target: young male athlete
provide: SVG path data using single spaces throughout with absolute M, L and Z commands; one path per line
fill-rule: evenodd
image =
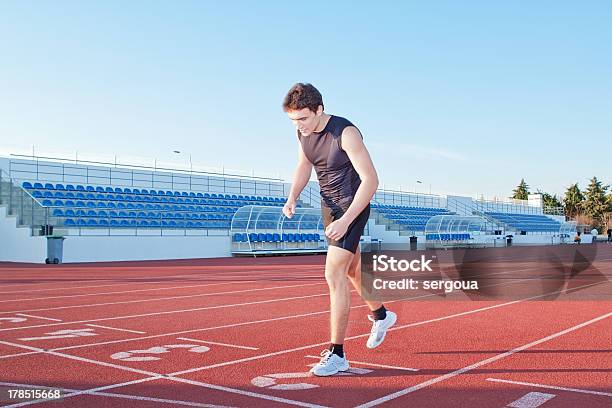
M 293 181 L 283 212 L 290 219 L 294 214 L 298 197 L 308 182 L 314 165 L 319 182 L 321 197 L 321 206 L 328 246 L 325 269 L 325 276 L 330 292 L 330 312 L 331 344 L 329 349 L 322 352 L 322 360 L 310 371 L 316 376 L 329 376 L 349 369 L 349 364 L 343 349 L 343 344 L 349 316 L 350 296 L 349 280 L 361 295 L 360 281 L 361 263 L 359 242 L 370 213 L 370 202 L 378 186 L 377 174 L 359 131 L 351 122 L 344 118 L 325 113 L 321 93 L 311 84 L 298 83 L 290 89 L 283 102 L 283 108 L 296 127 L 298 140 L 298 162 Z M 384 339 L 386 332 L 396 321 L 396 314 L 386 310 L 382 303 L 364 300 L 372 312 L 368 318 L 374 323 L 365 346 L 372 348 L 379 346 Z

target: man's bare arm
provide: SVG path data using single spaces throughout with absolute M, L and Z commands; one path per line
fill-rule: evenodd
M 370 202 L 378 187 L 379 183 L 377 174 L 370 156 L 363 142 L 361 135 L 356 127 L 351 126 L 344 129 L 342 136 L 342 147 L 347 154 L 353 166 L 361 179 L 361 183 L 350 206 L 341 218 L 346 219 L 346 223 L 350 224 L 362 211 Z

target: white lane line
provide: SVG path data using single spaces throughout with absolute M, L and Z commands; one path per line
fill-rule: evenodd
M 8 312 L 0 312 L 0 314 L 28 312 L 36 312 L 57 310 L 70 309 L 79 309 L 85 307 L 105 306 L 122 305 L 135 303 L 156 302 L 163 300 L 167 300 L 186 299 L 198 297 L 236 294 L 241 293 L 258 292 L 266 290 L 293 288 L 307 286 L 313 286 L 328 285 L 324 282 L 318 283 L 304 283 L 297 285 L 275 286 L 268 288 L 247 289 L 241 290 L 233 290 L 225 292 L 204 293 L 193 295 L 189 295 L 175 296 L 151 299 L 129 300 L 118 302 L 96 303 L 82 305 L 62 306 L 39 309 L 19 310 L 15 310 Z M 15 329 L 52 326 L 53 325 L 40 325 L 36 326 L 22 326 L 24 327 L 9 329 L 11 330 Z M 69 324 L 74 322 L 59 323 L 62 324 Z M 0 331 L 6 330 L 8 329 L 0 329 Z
M 257 398 L 309 408 L 325 408 L 323 406 L 283 398 L 275 397 L 263 394 L 225 387 L 182 378 L 178 378 L 171 375 L 165 375 L 150 371 L 141 370 L 130 367 L 105 362 L 42 349 L 34 347 L 17 344 L 0 340 L 0 344 L 23 348 L 28 350 L 42 352 L 55 356 L 78 361 L 117 369 L 146 375 L 151 378 L 146 378 L 132 381 L 131 383 L 138 382 L 144 382 L 157 379 L 162 379 L 195 385 L 205 388 L 213 389 L 241 395 L 249 396 Z M 44 402 L 48 402 L 48 400 L 38 400 L 34 401 L 29 401 L 22 403 L 16 406 L 24 406 Z M 111 385 L 92 389 L 96 391 L 116 387 L 116 385 Z M 84 390 L 65 397 L 84 394 L 91 390 Z
M 98 292 L 81 294 L 56 296 L 33 298 L 31 298 L 0 300 L 0 303 L 32 301 L 56 299 L 83 297 L 117 294 L 122 294 L 126 293 L 130 294 L 139 292 L 156 291 L 178 289 L 189 288 L 204 287 L 226 285 L 229 283 L 223 282 L 224 283 L 205 284 L 191 285 L 167 287 L 143 289 L 130 290 L 107 292 Z M 258 281 L 240 281 L 240 283 L 252 283 Z M 7 313 L 6 311 L 1 313 Z
M 1 355 L 0 358 L 1 359 L 16 357 L 21 356 L 37 354 L 40 354 L 40 352 L 23 352 L 25 353 L 20 353 L 5 355 Z
M 135 315 L 131 315 L 84 320 L 59 323 L 25 327 L 28 328 L 45 327 L 45 328 L 54 326 L 63 325 L 82 323 L 103 321 L 120 320 L 142 317 L 146 317 L 164 315 L 188 312 L 198 311 L 219 309 L 260 304 L 279 302 L 293 300 L 305 299 L 309 298 L 325 296 L 329 296 L 329 293 L 321 293 L 319 294 L 309 295 L 276 299 L 261 301 L 250 302 L 212 306 L 197 308 L 176 310 L 150 313 Z M 16 330 L 20 328 L 12 328 L 10 329 L 0 329 L 0 331 Z
M 551 394 L 536 392 L 531 392 L 516 400 L 505 406 L 511 408 L 535 408 L 539 407 L 556 396 L 555 394 Z
M 51 321 L 62 322 L 62 320 L 53 318 L 44 317 L 33 315 L 21 313 L 17 313 L 18 316 L 30 317 L 40 319 L 47 320 Z
M 418 369 L 405 367 L 401 367 L 381 364 L 371 363 L 367 362 L 355 361 L 351 359 L 349 359 L 349 363 L 352 364 L 371 366 L 376 367 L 393 369 L 407 371 L 416 372 L 420 370 Z M 320 359 L 321 357 L 314 356 L 310 355 L 306 355 L 307 358 Z
M 20 285 L 8 285 L 13 288 L 25 285 L 24 289 L 12 291 L 0 291 L 0 294 L 21 294 L 25 291 L 30 292 L 39 292 L 63 290 L 81 289 L 86 288 L 97 288 L 113 286 L 121 286 L 142 284 L 153 285 L 168 283 L 165 281 L 151 281 L 145 279 L 155 279 L 182 278 L 193 278 L 191 280 L 196 281 L 203 278 L 208 279 L 217 279 L 226 283 L 245 282 L 239 279 L 246 276 L 251 277 L 255 273 L 260 277 L 275 278 L 288 271 L 281 270 L 275 275 L 270 274 L 264 275 L 258 270 L 245 269 L 245 270 L 226 272 L 219 272 L 209 271 L 202 273 L 184 275 L 152 276 L 146 278 L 138 277 L 127 277 L 123 276 L 116 278 L 95 279 L 88 282 L 106 282 L 118 279 L 137 279 L 137 281 L 126 283 L 114 283 L 99 285 L 67 286 L 50 288 L 34 289 L 27 288 L 36 283 Z M 292 275 L 301 278 L 309 278 L 320 277 L 320 275 L 312 275 L 301 272 L 300 274 Z M 227 279 L 236 279 L 235 281 L 227 282 Z
M 526 382 L 515 381 L 500 379 L 491 378 L 487 378 L 486 381 L 513 384 L 518 385 L 529 386 L 539 388 L 555 390 L 572 392 L 603 396 L 612 397 L 612 393 L 599 391 L 587 390 L 574 388 L 564 387 L 534 383 Z
M 293 400 L 256 393 L 253 392 L 216 385 L 183 378 L 173 377 L 168 378 L 174 381 L 194 385 L 211 389 L 233 393 L 241 395 L 264 399 L 277 402 L 309 408 L 328 408 L 324 406 Z
M 115 286 L 121 286 L 139 284 L 163 284 L 168 282 L 155 282 L 150 280 L 161 279 L 166 280 L 170 278 L 187 278 L 188 280 L 209 279 L 218 279 L 224 281 L 228 279 L 238 279 L 244 277 L 252 278 L 255 273 L 258 277 L 271 278 L 277 278 L 288 272 L 297 277 L 302 278 L 320 277 L 323 275 L 312 275 L 313 268 L 319 268 L 323 271 L 324 265 L 309 265 L 304 271 L 294 268 L 284 268 L 275 270 L 270 274 L 270 265 L 263 265 L 260 268 L 252 266 L 245 268 L 246 264 L 228 267 L 220 266 L 205 267 L 204 272 L 197 272 L 189 274 L 144 276 L 144 275 L 131 276 L 103 277 L 96 279 L 87 280 L 88 283 L 95 282 L 107 282 L 122 279 L 130 279 L 134 281 L 127 283 L 114 283 L 99 285 L 67 286 L 46 288 L 32 289 L 31 286 L 36 285 L 35 281 L 40 278 L 31 276 L 24 279 L 33 279 L 33 283 L 14 285 L 10 284 L 6 285 L 0 285 L 0 288 L 13 288 L 24 287 L 23 289 L 10 291 L 0 291 L 0 294 L 10 294 L 28 292 L 39 292 L 61 290 Z M 142 271 L 148 274 L 153 269 L 157 267 L 134 267 L 129 269 L 134 272 Z M 188 269 L 192 270 L 197 269 L 201 271 L 203 267 L 197 266 L 190 266 L 188 267 L 171 267 L 174 269 Z M 45 284 L 60 284 L 73 282 L 75 279 L 65 278 L 65 282 L 54 282 Z M 88 268 L 88 270 L 104 268 L 102 265 Z
M 120 394 L 101 392 L 103 390 L 127 386 L 153 380 L 151 377 L 139 380 L 132 381 L 86 390 L 81 390 L 43 386 L 37 385 L 9 383 L 0 383 L 0 385 L 17 388 L 30 388 L 52 390 L 60 390 L 65 393 L 61 399 L 81 395 L 87 395 L 100 396 L 132 400 L 138 400 L 188 406 L 206 408 L 232 408 L 232 407 L 186 401 L 165 399 L 126 394 Z M 14 408 L 33 404 L 50 400 L 37 400 L 33 401 L 28 401 L 24 403 L 19 403 L 6 406 L 5 408 L 12 407 Z
M 38 310 L 54 310 L 72 308 L 76 308 L 92 306 L 109 305 L 128 303 L 138 303 L 146 301 L 152 301 L 163 300 L 161 299 L 150 299 L 152 300 L 131 301 L 89 305 L 81 305 L 58 307 L 47 309 L 35 309 Z M 263 290 L 285 288 L 283 285 L 282 287 L 261 288 L 250 290 L 245 290 L 226 292 L 219 292 L 215 294 L 240 293 Z M 484 287 L 491 287 L 500 285 L 503 286 L 518 283 L 529 279 L 521 279 L 509 282 L 505 282 L 486 286 Z M 37 326 L 26 326 L 9 329 L 0 329 L 0 331 L 7 330 L 14 330 L 24 328 L 43 327 L 47 327 L 52 325 L 39 325 Z M 438 296 L 435 294 L 428 294 L 414 297 L 410 297 L 398 300 L 403 300 L 418 299 L 424 297 Z M 286 287 L 305 286 L 309 286 L 326 285 L 326 281 L 321 283 L 295 285 L 291 285 Z M 507 271 L 506 272 L 502 272 L 491 274 L 488 276 L 511 273 Z M 88 320 L 89 321 L 96 321 L 111 320 L 115 318 L 110 318 L 106 319 Z M 63 324 L 80 323 L 84 321 L 79 321 L 75 322 L 67 322 Z M 191 295 L 179 297 L 179 298 L 190 297 L 194 297 Z M 186 311 L 200 310 L 198 309 L 187 309 Z M 137 317 L 148 316 L 146 315 L 138 315 Z M 0 312 L 0 313 L 10 313 L 8 312 Z M 351 290 L 351 292 L 355 292 L 355 290 Z M 211 295 L 210 293 L 205 295 Z M 204 296 L 203 294 L 198 296 Z M 35 311 L 34 309 L 29 311 Z M 181 310 L 176 312 L 182 312 Z
M 52 350 L 45 351 L 45 350 L 28 346 L 0 341 L 0 344 L 4 344 L 17 347 L 67 358 L 80 360 L 93 363 L 117 368 L 141 373 L 147 373 L 140 370 L 136 370 L 128 367 L 118 366 L 118 365 L 91 360 L 52 351 Z M 327 342 L 313 345 L 304 346 L 299 348 L 272 353 L 252 358 L 236 360 L 211 366 L 200 368 L 198 370 L 217 367 L 218 366 L 235 364 L 245 361 L 249 361 L 267 357 L 310 348 L 317 346 L 329 344 Z M 493 308 L 541 297 L 556 293 L 562 291 L 557 291 L 520 300 L 478 309 L 471 311 L 473 313 L 483 310 L 487 310 Z M 168 374 L 166 378 L 173 380 L 184 380 L 170 376 L 178 374 L 176 373 L 172 374 Z M 160 374 L 154 373 L 150 373 L 152 379 L 159 378 Z M 461 315 L 465 315 L 465 312 L 454 315 L 447 316 L 446 318 L 450 318 Z M 352 337 L 356 338 L 368 336 L 370 333 Z M 327 313 L 328 311 L 317 312 L 314 314 Z M 595 284 L 584 285 L 583 286 L 586 287 L 591 286 Z M 430 321 L 437 321 L 441 319 L 431 319 Z M 160 337 L 166 335 L 158 335 L 153 337 Z M 127 339 L 130 341 L 140 339 Z M 365 307 L 366 305 L 356 306 L 359 307 Z M 200 331 L 197 329 L 189 332 Z M 424 323 L 418 322 L 416 325 Z M 310 313 L 305 315 L 312 315 Z
M 505 358 L 514 354 L 551 340 L 561 336 L 612 316 L 612 312 L 610 312 L 590 320 L 537 340 L 520 346 L 508 351 L 480 361 L 470 365 L 443 375 L 431 379 L 413 386 L 360 405 L 355 408 L 367 408 L 375 406 L 414 392 L 434 384 L 441 382 L 470 371 L 477 368 Z
M 314 316 L 328 313 L 329 310 L 320 311 L 274 318 L 229 324 L 218 326 L 174 332 L 135 338 L 83 344 L 51 349 L 57 351 L 78 348 L 89 347 L 142 340 L 146 339 L 185 334 L 220 329 L 230 328 L 253 324 L 266 323 L 275 321 Z M 388 330 L 394 330 L 421 325 L 477 312 L 516 303 L 535 299 L 553 294 L 562 292 L 562 290 L 541 295 L 495 305 L 480 309 L 473 310 L 453 315 L 445 316 L 395 327 Z M 386 303 L 392 303 L 429 297 L 437 295 L 433 294 L 428 294 L 415 297 L 391 301 Z M 351 307 L 350 309 L 367 308 L 366 304 Z M 367 334 L 359 335 L 348 338 L 353 339 L 370 336 Z M 596 284 L 591 284 L 577 287 L 577 289 L 591 286 Z M 329 343 L 320 343 L 312 346 L 317 346 Z M 320 295 L 327 296 L 328 292 Z
M 229 347 L 244 349 L 251 350 L 259 350 L 259 348 L 244 346 L 229 344 L 202 340 L 196 339 L 186 338 L 180 337 L 176 339 L 182 340 L 207 344 L 211 344 Z
M 261 323 L 265 323 L 282 320 L 313 316 L 328 313 L 329 310 L 294 315 L 284 316 L 276 318 L 267 319 L 245 322 L 198 329 L 194 329 L 170 333 L 166 333 L 134 338 L 83 344 L 50 349 L 53 351 L 57 351 L 96 346 L 128 342 L 144 340 L 144 339 L 159 338 L 169 336 L 213 330 L 218 329 L 229 328 Z M 399 326 L 399 329 L 416 326 L 463 315 L 473 313 L 480 311 L 480 309 L 458 314 L 419 322 L 415 322 L 407 325 Z M 515 303 L 534 299 L 556 293 L 562 292 L 562 290 L 543 295 L 491 306 L 484 309 L 485 310 L 492 308 L 499 307 Z M 434 296 L 435 294 L 430 294 L 406 299 L 415 299 Z M 368 306 L 364 305 L 352 306 L 351 309 L 363 308 Z M 594 285 L 593 284 L 576 287 L 578 289 Z M 365 334 L 352 337 L 357 338 L 369 336 Z M 400 299 L 386 303 L 392 303 L 404 300 Z M 328 343 L 320 343 L 312 346 L 318 346 Z M 327 296 L 327 294 L 321 294 L 321 296 Z M 398 328 L 393 328 L 389 330 L 394 330 Z
M 127 329 L 123 329 L 106 326 L 91 324 L 86 324 L 86 326 L 102 328 L 112 330 L 120 331 L 125 332 L 129 332 L 139 334 L 146 334 L 146 332 L 131 330 Z
M 154 335 L 133 338 L 85 344 L 62 347 L 52 349 L 52 351 L 58 351 L 81 348 L 120 343 L 139 341 L 147 339 L 166 337 L 192 333 L 196 333 L 220 329 L 231 328 L 255 324 L 272 322 L 297 318 L 306 317 L 328 313 L 330 311 L 327 310 L 321 311 L 295 315 L 283 316 L 275 318 L 229 324 L 196 329 L 193 329 L 170 333 L 166 333 Z M 319 296 L 329 296 L 329 292 L 321 295 Z M 367 307 L 367 305 L 363 305 L 362 307 Z

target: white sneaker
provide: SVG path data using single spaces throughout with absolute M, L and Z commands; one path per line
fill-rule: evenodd
M 319 363 L 312 368 L 310 372 L 316 376 L 330 376 L 342 371 L 347 371 L 349 368 L 349 363 L 346 358 L 346 353 L 344 357 L 340 357 L 336 354 L 327 349 L 321 352 L 322 357 Z
M 367 341 L 366 346 L 371 349 L 375 348 L 380 345 L 383 341 L 385 337 L 387 330 L 395 324 L 397 319 L 397 315 L 393 312 L 387 310 L 385 319 L 376 321 L 371 315 L 368 315 L 368 319 L 373 322 L 371 333 Z

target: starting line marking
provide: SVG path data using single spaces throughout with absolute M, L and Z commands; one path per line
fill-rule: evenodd
M 101 328 L 112 330 L 127 332 L 129 332 L 139 334 L 146 334 L 146 332 L 132 330 L 116 328 L 112 327 L 99 325 L 93 324 L 86 324 L 86 326 Z
M 132 384 L 146 382 L 160 379 L 164 379 L 176 382 L 184 383 L 210 389 L 267 400 L 299 406 L 307 408 L 328 408 L 320 405 L 257 393 L 249 391 L 216 385 L 174 376 L 171 374 L 162 374 L 154 372 L 91 359 L 52 351 L 30 346 L 18 344 L 0 340 L 0 344 L 8 345 L 26 349 L 64 358 L 93 364 L 146 375 L 147 378 L 85 390 L 62 396 L 62 399 L 70 397 L 107 389 L 116 388 Z M 35 400 L 14 405 L 11 407 L 30 405 L 49 401 L 47 400 Z
M 63 322 L 62 321 L 61 319 L 57 319 L 44 317 L 33 315 L 21 313 L 18 313 L 15 315 L 29 317 L 46 320 L 59 322 Z
M 48 336 L 33 337 L 27 338 L 21 338 L 18 340 L 25 341 L 45 340 L 54 339 L 71 338 L 80 337 L 93 336 L 97 336 L 94 329 L 67 329 L 54 332 L 46 333 Z
M 420 370 L 418 369 L 405 367 L 401 367 L 381 364 L 372 363 L 349 360 L 349 363 L 354 363 L 354 364 L 370 366 L 376 367 L 393 369 L 407 371 L 416 372 Z M 310 355 L 304 356 L 308 358 L 320 359 L 321 357 L 314 356 Z
M 536 392 L 530 392 L 519 399 L 512 402 L 505 407 L 512 408 L 536 408 L 542 405 L 556 396 L 555 394 L 551 394 Z
M 244 346 L 230 344 L 215 342 L 196 339 L 187 338 L 179 337 L 178 340 L 182 340 L 194 342 L 198 342 L 208 344 L 218 345 L 222 346 L 231 347 L 250 350 L 259 350 L 259 348 Z
M 495 382 L 505 383 L 535 387 L 548 389 L 564 391 L 580 393 L 595 395 L 603 396 L 612 397 L 612 393 L 609 393 L 600 391 L 596 391 L 580 389 L 564 387 L 549 385 L 534 383 L 515 381 L 500 379 L 491 378 L 487 378 L 486 381 Z
M 209 352 L 210 348 L 206 346 L 196 346 L 189 344 L 178 344 L 174 345 L 155 346 L 144 350 L 132 350 L 125 352 L 112 353 L 111 358 L 123 361 L 136 361 L 140 362 L 145 361 L 156 361 L 161 359 L 160 357 L 148 356 L 145 354 L 161 354 L 168 353 L 171 349 L 184 348 L 189 348 L 188 352 L 201 353 Z M 134 355 L 145 355 L 144 357 L 131 357 Z
M 0 323 L 3 321 L 7 321 L 11 323 L 20 323 L 28 320 L 26 319 L 28 318 L 18 317 L 3 317 L 1 318 L 0 319 Z
M 285 391 L 290 391 L 311 389 L 320 387 L 320 385 L 305 382 L 299 383 L 291 383 L 277 384 L 277 379 L 316 378 L 314 375 L 309 372 L 291 372 L 289 373 L 282 373 L 266 374 L 262 376 L 257 376 L 251 380 L 251 384 L 261 388 Z M 346 376 L 363 375 L 371 373 L 373 370 L 357 368 L 350 368 L 349 370 L 335 374 L 334 376 Z M 313 366 L 317 364 L 312 364 Z

